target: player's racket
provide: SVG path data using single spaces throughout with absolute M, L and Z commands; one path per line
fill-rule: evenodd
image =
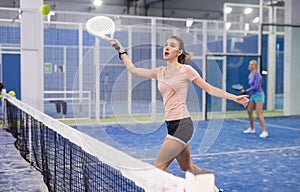
M 233 89 L 239 91 L 243 89 L 244 89 L 243 85 L 239 84 L 233 84 L 232 87 Z
M 86 23 L 86 28 L 89 34 L 93 35 L 94 36 L 108 41 L 112 39 L 115 32 L 115 25 L 114 21 L 110 18 L 106 16 L 97 16 L 90 18 Z M 120 48 L 117 44 L 114 44 L 113 47 L 117 50 L 121 49 Z

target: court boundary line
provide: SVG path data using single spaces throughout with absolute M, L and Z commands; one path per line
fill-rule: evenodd
M 218 152 L 214 153 L 198 154 L 192 154 L 191 156 L 193 160 L 199 160 L 203 157 L 211 156 L 226 155 L 236 154 L 245 153 L 252 153 L 261 152 L 285 150 L 296 150 L 300 149 L 300 146 L 290 146 L 288 147 L 280 147 L 276 148 L 258 149 L 254 149 L 244 150 L 236 151 Z M 142 161 L 151 161 L 155 160 L 155 158 L 143 158 Z
M 300 131 L 300 128 L 296 128 L 285 126 L 278 125 L 266 123 L 267 128 L 268 126 L 270 127 L 284 129 L 295 131 Z M 248 122 L 246 123 L 250 122 L 248 120 L 234 119 L 232 120 L 242 122 Z M 260 125 L 260 123 L 258 122 L 254 122 L 254 124 L 256 124 Z
M 196 155 L 191 155 L 193 158 L 194 159 L 200 158 L 206 156 L 212 156 L 223 155 L 227 155 L 243 153 L 250 153 L 263 152 L 272 151 L 289 150 L 296 150 L 300 149 L 300 146 L 290 146 L 288 147 L 281 147 L 275 148 L 259 149 L 251 149 L 247 150 L 233 151 L 221 152 L 213 153 L 209 153 L 201 155 L 202 154 Z

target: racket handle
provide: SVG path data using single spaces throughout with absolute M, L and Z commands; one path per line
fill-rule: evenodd
M 120 47 L 116 44 L 111 45 L 118 51 L 120 50 Z

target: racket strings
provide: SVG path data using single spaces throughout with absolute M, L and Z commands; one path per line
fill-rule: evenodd
M 113 24 L 110 20 L 106 20 L 102 19 L 103 20 L 96 20 L 92 22 L 89 23 L 89 28 L 93 31 L 97 33 L 103 34 L 107 34 L 113 32 L 114 30 L 114 22 Z

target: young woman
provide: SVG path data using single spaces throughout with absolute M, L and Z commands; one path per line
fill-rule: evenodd
M 251 87 L 246 90 L 239 91 L 243 94 L 249 93 L 251 95 L 250 98 L 250 102 L 247 110 L 250 123 L 250 127 L 248 129 L 244 130 L 244 133 L 251 134 L 255 133 L 253 112 L 255 106 L 256 110 L 256 113 L 263 131 L 262 132 L 259 137 L 263 138 L 268 137 L 268 133 L 266 129 L 266 126 L 264 118 L 262 113 L 265 97 L 264 93 L 262 89 L 262 77 L 258 71 L 258 63 L 254 60 L 253 60 L 249 62 L 249 67 L 250 73 L 248 77 L 249 81 L 248 82 L 250 86 Z
M 117 44 L 120 48 L 119 51 L 119 55 L 127 69 L 131 74 L 145 78 L 154 78 L 158 80 L 158 88 L 162 96 L 165 110 L 165 117 L 168 133 L 156 158 L 155 166 L 160 169 L 165 170 L 175 158 L 183 171 L 192 170 L 200 170 L 200 168 L 193 164 L 190 154 L 190 142 L 193 132 L 193 124 L 188 111 L 186 103 L 186 99 L 188 90 L 188 85 L 191 81 L 211 95 L 224 98 L 229 99 L 241 104 L 245 107 L 248 102 L 248 98 L 244 96 L 238 96 L 228 93 L 209 84 L 201 78 L 199 74 L 189 65 L 184 65 L 191 60 L 191 54 L 185 51 L 183 40 L 176 36 L 171 36 L 165 43 L 163 51 L 163 57 L 167 62 L 167 66 L 152 69 L 136 68 L 126 54 L 124 49 L 118 40 L 114 39 L 110 41 L 111 45 Z

